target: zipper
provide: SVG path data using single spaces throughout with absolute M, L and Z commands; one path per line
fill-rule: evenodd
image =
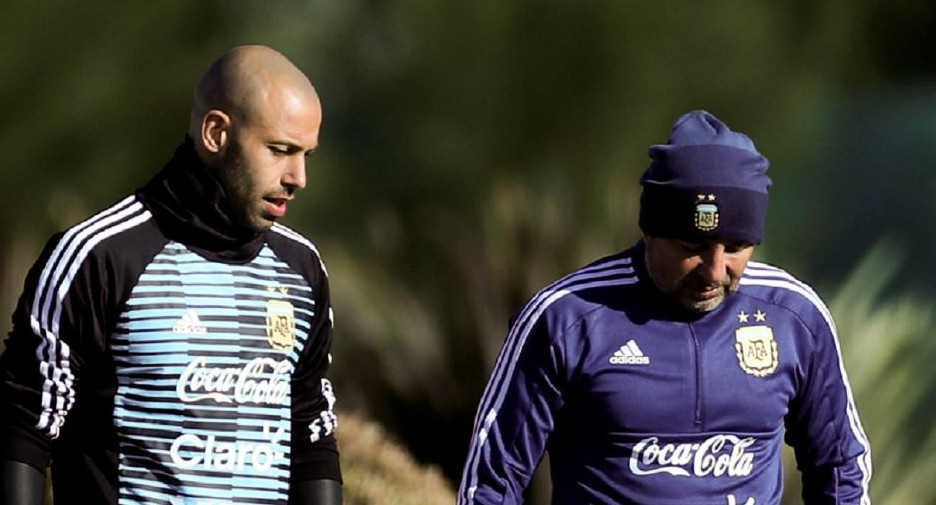
M 703 369 L 701 361 L 701 346 L 694 328 L 691 323 L 687 323 L 692 340 L 693 346 L 693 354 L 695 369 L 695 409 L 693 423 L 697 426 L 702 426 L 703 393 L 703 386 L 704 378 Z

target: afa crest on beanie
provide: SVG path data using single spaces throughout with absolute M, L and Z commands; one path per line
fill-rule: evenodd
M 697 110 L 683 115 L 676 121 L 666 144 L 652 145 L 648 151 L 652 162 L 640 178 L 642 189 L 639 224 L 644 233 L 651 236 L 698 241 L 713 239 L 736 240 L 754 244 L 761 243 L 764 235 L 770 179 L 766 174 L 769 162 L 755 147 L 751 139 L 743 133 L 733 131 L 723 122 L 707 111 Z

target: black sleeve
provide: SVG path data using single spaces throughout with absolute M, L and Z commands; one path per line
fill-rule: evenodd
M 69 393 L 74 384 L 75 367 L 71 366 L 69 339 L 59 339 L 61 323 L 57 324 L 57 330 L 53 334 L 51 318 L 55 311 L 51 306 L 57 293 L 52 281 L 56 270 L 55 258 L 62 244 L 62 233 L 51 238 L 28 274 L 24 287 L 13 316 L 13 328 L 6 341 L 6 348 L 0 360 L 0 460 L 25 462 L 43 472 L 49 463 L 51 441 L 56 435 L 60 417 L 68 409 Z
M 337 445 L 334 433 L 338 424 L 335 408 L 336 398 L 331 382 L 325 376 L 331 360 L 330 350 L 333 327 L 333 315 L 330 300 L 327 272 L 314 246 L 293 231 L 277 225 L 271 235 L 270 243 L 276 254 L 304 276 L 312 289 L 314 304 L 314 314 L 308 342 L 302 352 L 292 379 L 292 415 L 291 478 L 293 487 L 306 480 L 325 479 L 342 482 Z
M 23 290 L 13 316 L 13 325 L 0 361 L 0 461 L 21 461 L 44 472 L 49 463 L 52 441 L 58 437 L 69 413 L 74 405 L 84 372 L 101 373 L 97 370 L 107 347 L 106 340 L 133 283 L 129 278 L 140 273 L 141 255 L 127 253 L 130 246 L 136 252 L 141 251 L 140 236 L 145 232 L 135 225 L 146 222 L 147 216 L 140 205 L 128 200 L 50 239 L 27 275 Z M 145 247 L 158 250 L 159 244 L 147 243 Z
M 75 401 L 75 393 L 84 360 L 82 354 L 88 345 L 103 340 L 105 295 L 96 278 L 100 273 L 89 253 L 80 258 L 81 246 L 68 234 L 58 234 L 51 239 L 30 271 L 13 317 L 13 328 L 6 342 L 6 348 L 0 362 L 0 459 L 25 462 L 42 471 L 48 466 L 51 443 L 58 435 L 68 413 Z

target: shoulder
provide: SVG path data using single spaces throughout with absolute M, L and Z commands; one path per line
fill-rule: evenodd
M 559 279 L 540 290 L 527 301 L 518 318 L 523 318 L 537 320 L 544 316 L 554 324 L 565 326 L 577 321 L 596 310 L 620 303 L 628 298 L 626 294 L 639 280 L 634 266 L 631 249 L 616 254 L 604 257 Z
M 827 306 L 813 288 L 783 269 L 766 263 L 751 261 L 745 270 L 740 283 L 740 289 L 742 293 L 781 307 L 798 315 L 809 326 L 818 323 L 832 327 L 834 326 L 831 314 Z
M 275 223 L 267 232 L 267 242 L 275 254 L 286 262 L 292 267 L 304 273 L 310 278 L 319 276 L 327 278 L 327 269 L 319 251 L 313 242 L 298 232 L 280 223 Z
M 146 248 L 147 243 L 160 243 L 166 241 L 159 234 L 152 222 L 152 215 L 135 196 L 131 195 L 84 220 L 53 236 L 46 245 L 46 267 L 54 267 L 60 270 L 67 270 L 68 265 L 79 265 L 91 258 L 102 260 L 117 261 L 134 256 L 130 252 L 137 249 Z
M 81 222 L 51 237 L 29 275 L 26 290 L 30 292 L 37 304 L 34 308 L 38 312 L 40 301 L 42 308 L 41 318 L 44 323 L 68 300 L 75 296 L 86 304 L 93 300 L 111 302 L 119 301 L 134 278 L 166 242 L 152 222 L 151 215 L 133 195 L 104 209 Z
M 152 219 L 152 214 L 135 195 L 131 195 L 109 206 L 65 230 L 62 234 L 62 240 L 72 240 L 79 243 L 86 244 L 91 243 L 95 245 L 107 239 L 135 229 Z

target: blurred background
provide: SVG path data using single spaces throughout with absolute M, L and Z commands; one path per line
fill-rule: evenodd
M 621 0 L 440 2 L 427 0 L 82 2 L 6 0 L 0 7 L 0 306 L 9 315 L 28 269 L 46 238 L 140 186 L 164 164 L 185 133 L 193 87 L 209 63 L 233 44 L 266 43 L 283 52 L 308 74 L 323 97 L 325 116 L 320 149 L 309 161 L 309 186 L 291 208 L 287 223 L 315 241 L 330 269 L 336 315 L 333 376 L 344 421 L 340 431 L 348 503 L 451 503 L 467 448 L 475 409 L 512 315 L 540 286 L 598 257 L 629 246 L 637 240 L 638 176 L 646 166 L 648 145 L 665 141 L 673 120 L 690 109 L 705 108 L 753 138 L 772 163 L 773 190 L 766 242 L 757 259 L 781 265 L 816 288 L 834 312 L 859 409 L 874 449 L 873 497 L 878 505 L 936 504 L 936 346 L 934 337 L 936 223 L 936 3 L 916 0 L 641 2 Z M 545 504 L 549 483 L 540 478 L 531 490 L 530 503 Z M 789 466 L 787 504 L 798 503 L 795 468 Z

